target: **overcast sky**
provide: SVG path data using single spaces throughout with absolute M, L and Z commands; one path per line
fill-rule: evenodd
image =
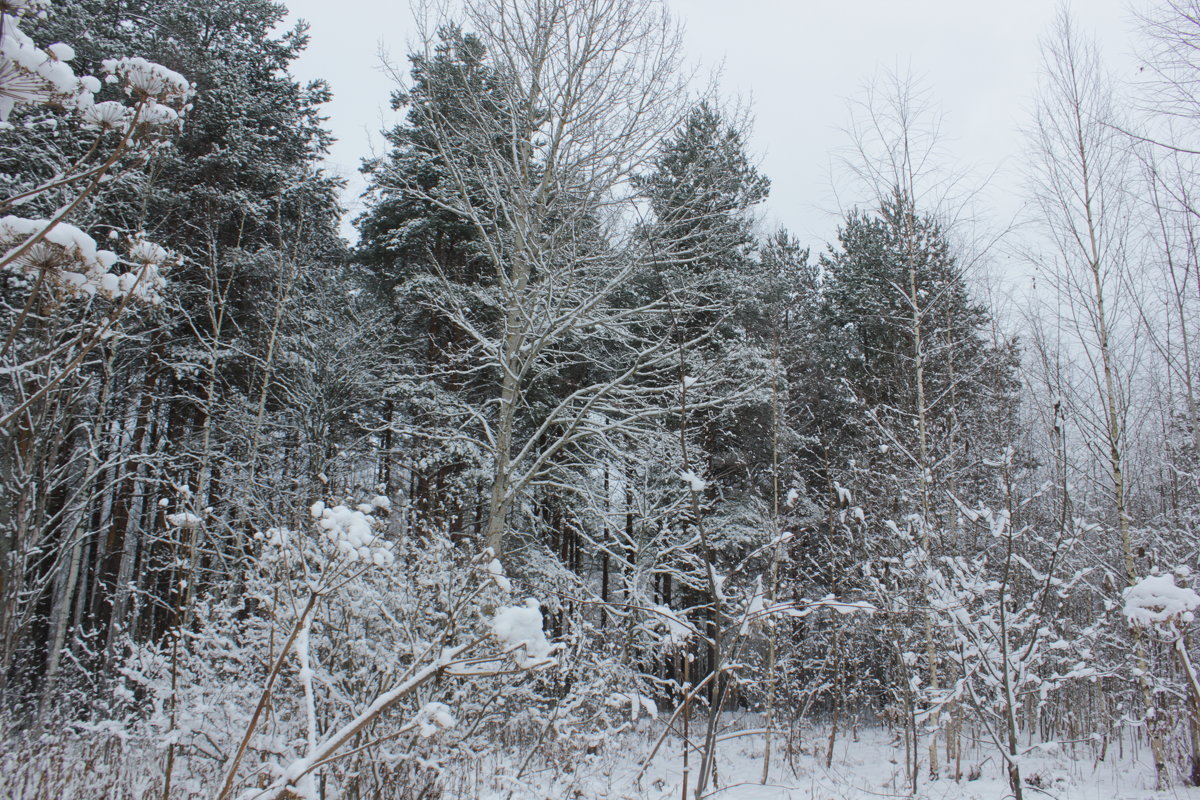
M 838 203 L 831 189 L 831 174 L 837 174 L 836 151 L 846 145 L 847 101 L 862 95 L 863 85 L 882 70 L 908 71 L 918 78 L 941 113 L 945 149 L 957 167 L 972 169 L 977 176 L 990 175 L 988 197 L 998 219 L 1009 217 L 1018 209 L 1021 133 L 1036 89 L 1040 67 L 1039 39 L 1048 32 L 1057 9 L 1054 0 L 1009 0 L 1004 4 L 979 0 L 669 0 L 684 24 L 686 53 L 705 71 L 721 67 L 723 93 L 749 101 L 755 121 L 751 146 L 773 184 L 763 221 L 767 226 L 784 225 L 814 249 L 835 235 Z M 378 131 L 397 118 L 386 106 L 392 83 L 379 69 L 380 48 L 402 63 L 414 30 L 405 0 L 285 0 L 293 15 L 311 23 L 311 44 L 294 69 L 299 79 L 325 78 L 335 94 L 326 111 L 336 142 L 329 167 L 352 181 L 346 202 L 353 214 L 359 211 L 357 165 L 381 140 Z M 1080 29 L 1095 35 L 1111 68 L 1119 78 L 1133 74 L 1133 27 L 1127 0 L 1076 0 L 1071 9 Z

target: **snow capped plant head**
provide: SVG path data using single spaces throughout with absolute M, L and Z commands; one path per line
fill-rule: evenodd
M 168 250 L 152 242 L 142 239 L 138 239 L 131 245 L 129 256 L 130 261 L 144 265 L 162 265 L 172 257 Z
M 152 305 L 161 304 L 166 283 L 161 272 L 166 265 L 179 263 L 179 258 L 165 249 L 138 238 L 132 241 L 126 264 L 131 268 L 121 274 L 110 270 L 122 260 L 115 252 L 99 248 L 93 238 L 75 226 L 60 222 L 52 225 L 49 220 L 27 219 L 10 215 L 0 218 L 0 252 L 6 252 L 7 271 L 28 282 L 39 280 L 58 288 L 64 297 L 99 297 L 116 300 L 128 297 Z
M 376 532 L 381 525 L 376 518 L 360 510 L 343 505 L 329 507 L 319 501 L 310 508 L 310 513 L 326 539 L 334 545 L 339 553 L 350 561 L 383 567 L 389 566 L 394 562 L 393 545 L 379 537 Z
M 19 21 L 39 11 L 46 4 L 32 0 L 0 0 L 0 105 L 0 122 L 6 122 L 12 110 L 18 105 L 41 105 L 54 104 L 69 106 L 90 102 L 90 94 L 67 63 L 74 57 L 74 50 L 66 44 L 56 43 L 44 49 L 38 47 L 19 27 Z
M 18 105 L 39 106 L 53 105 L 77 111 L 85 126 L 104 131 L 125 132 L 134 116 L 133 109 L 113 100 L 95 104 L 94 96 L 103 86 L 95 76 L 76 76 L 69 63 L 75 58 L 75 49 L 65 42 L 54 42 L 43 48 L 22 31 L 19 23 L 49 5 L 41 0 L 0 0 L 0 124 L 6 124 L 11 113 Z M 192 95 L 192 86 L 179 73 L 145 59 L 134 57 L 102 61 L 107 83 L 120 86 L 140 107 L 137 118 L 141 129 L 153 132 L 178 127 Z
M 34 220 L 8 215 L 0 219 L 0 247 L 17 253 L 29 239 L 40 235 L 40 241 L 24 249 L 24 254 L 13 257 L 8 266 L 9 271 L 35 278 L 42 274 L 61 281 L 70 288 L 81 288 L 86 281 L 94 280 L 105 274 L 119 259 L 112 251 L 98 249 L 96 242 L 88 235 L 75 226 L 63 223 L 52 226 L 48 220 Z
M 139 121 L 143 124 L 155 128 L 163 128 L 171 126 L 179 122 L 181 114 L 171 107 L 154 101 L 149 101 L 143 109 Z
M 153 100 L 162 103 L 183 105 L 191 95 L 191 85 L 182 75 L 167 68 L 139 57 L 129 57 L 118 59 L 107 59 L 102 62 L 104 72 L 118 80 L 125 88 L 128 93 L 139 99 Z
M 182 257 L 163 247 L 138 236 L 131 241 L 127 260 L 133 269 L 119 276 L 116 296 L 129 296 L 152 305 L 160 305 L 163 300 L 162 294 L 166 287 L 166 281 L 162 274 L 164 269 L 170 266 L 179 266 L 182 262 Z
M 75 57 L 75 49 L 65 42 L 54 42 L 43 48 L 38 47 L 20 28 L 21 19 L 42 14 L 50 4 L 44 0 L 0 0 L 2 19 L 0 26 L 0 124 L 5 124 L 13 109 L 20 105 L 46 106 L 53 105 L 84 112 L 94 104 L 93 95 L 101 89 L 101 82 L 92 76 L 76 76 L 69 64 Z
M 100 130 L 124 130 L 132 118 L 132 110 L 121 103 L 114 101 L 106 101 L 90 105 L 83 109 L 82 116 L 83 123 L 88 127 Z

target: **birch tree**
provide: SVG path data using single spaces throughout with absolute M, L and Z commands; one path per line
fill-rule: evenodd
M 455 20 L 431 14 L 424 20 L 422 60 L 433 63 L 443 35 L 450 30 L 469 31 L 479 45 L 487 82 L 462 84 L 452 104 L 437 101 L 429 84 L 413 83 L 406 93 L 411 119 L 429 133 L 411 145 L 414 155 L 435 161 L 442 175 L 434 187 L 398 170 L 374 177 L 383 190 L 418 197 L 465 224 L 486 267 L 484 315 L 466 303 L 458 292 L 444 291 L 435 303 L 463 341 L 456 368 L 463 377 L 484 376 L 491 384 L 481 406 L 466 411 L 462 433 L 488 456 L 483 537 L 497 555 L 507 548 L 514 500 L 526 489 L 545 479 L 553 461 L 569 456 L 584 440 L 604 438 L 634 425 L 648 413 L 647 377 L 670 366 L 667 341 L 647 341 L 638 328 L 647 314 L 663 313 L 665 305 L 656 299 L 638 308 L 614 308 L 614 299 L 634 270 L 631 216 L 636 207 L 629 179 L 646 164 L 657 142 L 674 127 L 686 92 L 680 71 L 677 30 L 661 4 L 652 0 L 473 0 Z M 533 396 L 557 374 L 569 373 L 590 353 L 603 353 L 604 367 L 562 387 L 531 417 Z
M 1131 586 L 1138 578 L 1129 474 L 1138 368 L 1138 324 L 1129 293 L 1135 261 L 1132 204 L 1126 185 L 1133 180 L 1128 143 L 1116 112 L 1116 99 L 1095 47 L 1076 28 L 1066 11 L 1061 11 L 1051 36 L 1043 43 L 1044 80 L 1031 133 L 1034 150 L 1031 177 L 1032 193 L 1048 245 L 1038 273 L 1054 305 L 1048 312 L 1058 334 L 1057 348 L 1069 353 L 1078 372 L 1059 385 L 1070 408 L 1077 441 L 1103 468 L 1098 490 L 1108 511 L 1109 525 L 1119 546 L 1119 563 L 1114 566 L 1122 582 Z M 1131 632 L 1140 692 L 1145 709 L 1157 782 L 1164 786 L 1169 780 L 1167 757 L 1148 677 L 1148 657 L 1141 632 L 1136 628 Z

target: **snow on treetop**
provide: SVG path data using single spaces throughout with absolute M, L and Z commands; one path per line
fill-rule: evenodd
M 1131 624 L 1146 626 L 1165 623 L 1176 620 L 1191 622 L 1194 617 L 1194 612 L 1200 605 L 1200 596 L 1190 588 L 1177 586 L 1173 574 L 1146 577 L 1124 591 L 1124 614 Z

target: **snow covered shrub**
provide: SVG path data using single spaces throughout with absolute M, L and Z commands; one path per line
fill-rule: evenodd
M 1157 695 L 1171 695 L 1184 701 L 1193 732 L 1200 730 L 1200 678 L 1190 654 L 1186 639 L 1200 605 L 1200 596 L 1188 585 L 1192 580 L 1192 570 L 1185 566 L 1180 566 L 1170 573 L 1145 576 L 1123 591 L 1123 615 L 1133 629 L 1149 633 L 1173 657 L 1178 667 L 1178 680 L 1174 683 L 1162 681 L 1155 687 Z M 1189 761 L 1190 780 L 1194 785 L 1200 782 L 1200 760 L 1194 745 L 1179 754 L 1181 761 Z M 1158 724 L 1177 724 L 1183 720 L 1171 717 Z M 1148 682 L 1153 676 L 1146 675 L 1141 678 Z M 1183 737 L 1172 737 L 1177 741 Z
M 254 556 L 244 563 L 240 589 L 189 594 L 181 581 L 174 591 L 180 618 L 175 630 L 161 643 L 128 641 L 114 681 L 96 683 L 95 716 L 62 714 L 60 734 L 36 740 L 14 734 L 4 738 L 21 757 L 2 765 L 5 784 L 22 800 L 64 796 L 101 786 L 112 797 L 309 798 L 328 796 L 408 800 L 440 797 L 446 777 L 496 747 L 493 735 L 545 694 L 524 690 L 542 674 L 554 674 L 561 648 L 547 640 L 539 601 L 511 593 L 511 585 L 489 550 L 474 555 L 444 537 L 392 538 L 387 529 L 388 499 L 379 496 L 363 502 L 314 503 L 301 527 L 274 526 L 253 536 Z M 183 529 L 201 522 L 187 511 L 167 514 L 169 524 Z M 103 778 L 52 766 L 92 764 Z
M 359 503 L 314 503 L 304 528 L 273 527 L 254 536 L 258 556 L 247 566 L 242 591 L 235 597 L 198 596 L 173 637 L 161 645 L 131 645 L 117 690 L 131 714 L 123 729 L 155 747 L 169 796 L 262 797 L 316 797 L 323 789 L 360 797 L 437 797 L 443 767 L 485 744 L 478 733 L 490 706 L 507 693 L 510 684 L 556 664 L 554 649 L 544 635 L 538 601 L 508 596 L 506 581 L 487 552 L 473 556 L 445 538 L 389 539 L 385 530 L 386 497 Z

